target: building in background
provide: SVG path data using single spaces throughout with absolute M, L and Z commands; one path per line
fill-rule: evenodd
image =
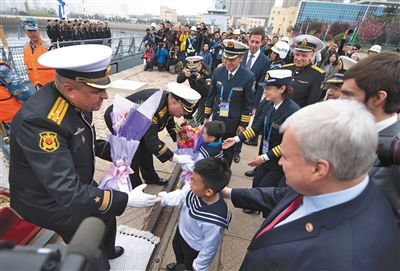
M 295 24 L 300 24 L 315 20 L 322 22 L 335 23 L 333 22 L 348 23 L 356 21 L 361 21 L 362 18 L 366 16 L 378 16 L 382 15 L 384 10 L 386 6 L 382 5 L 369 5 L 369 1 L 367 5 L 363 4 L 354 4 L 336 3 L 313 1 L 301 1 L 298 11 L 298 15 Z
M 283 36 L 290 36 L 291 31 L 287 31 L 289 27 L 294 27 L 296 22 L 296 18 L 298 13 L 298 9 L 300 9 L 296 6 L 293 6 L 288 8 L 278 7 L 273 7 L 270 14 L 267 28 L 269 34 L 275 33 L 280 35 Z
M 177 23 L 178 21 L 176 9 L 171 9 L 167 6 L 160 6 L 160 19 L 163 21 L 169 21 L 172 23 Z
M 226 0 L 226 8 L 231 18 L 230 22 L 230 26 L 235 27 L 239 27 L 238 21 L 243 17 L 249 18 L 253 18 L 264 19 L 268 21 L 271 10 L 275 5 L 275 1 L 267 0 Z
M 246 17 L 242 17 L 237 21 L 239 29 L 246 32 L 251 30 L 256 27 L 264 27 L 265 25 L 265 19 L 256 18 Z

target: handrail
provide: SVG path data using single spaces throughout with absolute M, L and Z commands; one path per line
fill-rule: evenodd
M 117 61 L 129 56 L 133 56 L 138 55 L 143 53 L 141 52 L 136 52 L 137 45 L 136 44 L 136 40 L 134 36 L 125 37 L 102 39 L 81 40 L 73 41 L 56 42 L 52 44 L 58 48 L 68 46 L 72 46 L 80 44 L 100 44 L 112 47 L 112 61 Z M 17 73 L 23 83 L 30 81 L 29 80 L 28 75 L 28 71 L 24 63 L 23 54 L 23 46 L 9 46 L 7 47 L 1 47 L 1 59 L 9 65 Z

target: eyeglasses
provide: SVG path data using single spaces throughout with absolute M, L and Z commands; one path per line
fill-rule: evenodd
M 355 48 L 352 48 L 352 51 L 357 51 L 359 49 Z

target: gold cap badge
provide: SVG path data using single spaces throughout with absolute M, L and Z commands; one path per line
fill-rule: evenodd
M 301 44 L 301 46 L 307 46 L 308 41 L 307 38 L 304 38 Z
M 230 48 L 234 48 L 234 46 L 233 42 L 230 41 L 227 43 L 227 47 Z

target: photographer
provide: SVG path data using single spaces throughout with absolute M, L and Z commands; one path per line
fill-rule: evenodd
M 185 43 L 186 51 L 186 57 L 195 56 L 199 52 L 198 49 L 198 39 L 196 35 L 196 27 L 194 26 L 192 26 L 190 30 L 190 34 L 187 38 Z
M 202 27 L 198 36 L 198 45 L 197 52 L 200 52 L 203 48 L 205 43 L 206 44 L 210 44 L 210 41 L 207 34 L 207 29 L 204 25 L 203 29 Z
M 222 64 L 222 55 L 224 47 L 223 45 L 223 41 L 221 38 L 220 32 L 218 31 L 217 30 L 214 34 L 215 41 L 214 41 L 212 45 L 211 52 L 213 55 L 213 63 L 212 70 L 214 70 L 221 62 Z
M 156 35 L 155 36 L 155 41 L 157 45 L 161 42 L 163 41 L 164 25 L 162 22 L 159 26 L 159 30 L 158 30 Z
M 183 30 L 179 37 L 180 46 L 179 47 L 179 56 L 181 63 L 182 61 L 183 66 L 186 66 L 186 39 L 188 38 L 189 34 L 189 25 L 185 25 L 183 28 Z
M 376 120 L 376 125 L 378 132 L 378 138 L 377 157 L 375 161 L 374 166 L 369 173 L 370 178 L 380 189 L 390 204 L 395 217 L 399 232 L 400 233 L 400 153 L 399 149 L 400 128 L 400 124 L 397 113 L 400 108 L 400 55 L 395 52 L 384 52 L 367 58 L 353 66 L 344 73 L 341 98 L 348 98 L 355 99 L 365 104 L 373 114 Z
M 146 44 L 146 49 L 145 54 L 141 58 L 146 60 L 146 63 L 144 67 L 144 71 L 148 71 L 147 70 L 150 72 L 153 70 L 154 62 L 155 53 L 153 48 L 151 47 L 149 43 Z
M 204 118 L 204 112 L 205 102 L 208 94 L 211 81 L 212 73 L 210 67 L 203 63 L 202 64 L 203 57 L 199 56 L 186 57 L 187 64 L 186 67 L 183 71 L 178 74 L 177 81 L 178 83 L 182 83 L 188 80 L 190 87 L 198 92 L 201 96 L 201 97 L 196 106 L 196 119 L 202 122 Z
M 144 36 L 142 40 L 142 43 L 149 44 L 150 44 L 152 48 L 155 48 L 156 47 L 155 38 L 151 32 L 151 31 L 148 27 L 146 30 L 146 34 Z
M 163 71 L 166 67 L 167 57 L 169 52 L 166 46 L 166 43 L 162 42 L 158 44 L 158 48 L 156 53 L 158 70 L 161 71 Z

